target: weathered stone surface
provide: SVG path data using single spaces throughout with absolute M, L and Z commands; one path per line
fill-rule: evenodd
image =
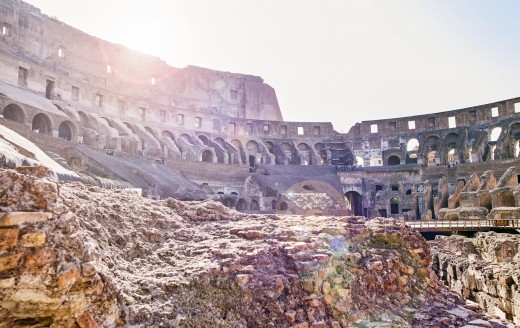
M 445 325 L 461 326 L 475 319 L 487 320 L 483 314 L 471 309 L 467 317 L 453 315 L 447 312 L 465 305 L 463 299 L 441 286 L 428 266 L 431 256 L 429 247 L 421 235 L 400 222 L 389 219 L 364 220 L 358 217 L 341 217 L 257 216 L 237 213 L 212 202 L 184 202 L 173 200 L 156 201 L 125 193 L 119 193 L 79 184 L 60 185 L 61 200 L 73 213 L 69 215 L 58 215 L 37 225 L 20 227 L 21 236 L 45 231 L 45 244 L 37 248 L 16 246 L 16 257 L 9 261 L 11 269 L 4 272 L 14 275 L 15 280 L 6 281 L 0 292 L 0 324 L 10 326 L 22 319 L 44 326 L 52 324 L 57 327 L 144 326 L 183 327 L 347 327 L 355 324 L 368 327 L 439 327 Z
M 14 247 L 17 244 L 19 232 L 19 229 L 0 229 L 0 250 L 2 250 Z
M 62 212 L 62 207 L 58 200 L 58 187 L 57 182 L 49 179 L 34 179 L 27 175 L 21 174 L 15 171 L 9 170 L 0 170 L 0 211 L 12 212 L 13 211 L 39 211 Z M 47 170 L 46 168 L 36 167 L 23 169 L 27 172 L 32 171 L 37 175 L 41 175 L 41 170 Z
M 1 272 L 13 269 L 17 267 L 19 261 L 23 254 L 19 253 L 11 255 L 8 256 L 0 257 L 0 272 Z
M 9 212 L 7 213 L 0 213 L 0 227 L 12 226 L 16 226 L 26 224 L 31 224 L 35 223 L 44 222 L 48 220 L 52 217 L 53 213 L 43 212 Z
M 467 238 L 460 236 L 440 237 L 431 243 L 434 255 L 432 263 L 432 267 L 443 281 L 452 289 L 465 297 L 476 301 L 486 311 L 500 318 L 512 318 L 514 323 L 520 326 L 520 293 L 518 293 L 518 286 L 520 267 L 520 256 L 518 252 L 520 243 L 520 236 L 516 235 L 500 234 L 492 232 L 476 233 L 475 238 Z M 473 321 L 472 325 L 478 325 Z
M 44 232 L 37 232 L 35 233 L 27 233 L 21 236 L 21 245 L 24 247 L 39 247 L 45 245 L 46 235 Z

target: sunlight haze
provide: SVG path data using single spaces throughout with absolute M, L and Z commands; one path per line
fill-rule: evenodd
M 174 67 L 194 65 L 222 71 L 258 75 L 276 90 L 284 119 L 290 121 L 331 121 L 337 131 L 347 132 L 349 127 L 359 121 L 430 113 L 473 106 L 520 96 L 520 40 L 517 36 L 520 28 L 520 2 L 511 0 L 499 1 L 466 0 L 452 1 L 430 1 L 314 0 L 284 1 L 222 0 L 218 1 L 200 0 L 99 1 L 95 0 L 76 2 L 57 0 L 28 0 L 43 12 L 87 33 L 161 58 Z

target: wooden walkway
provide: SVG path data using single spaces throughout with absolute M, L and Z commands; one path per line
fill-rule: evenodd
M 482 220 L 461 220 L 441 221 L 437 220 L 427 221 L 407 221 L 406 224 L 412 228 L 422 232 L 444 232 L 467 231 L 480 231 L 501 230 L 520 229 L 520 219 L 512 219 L 490 220 L 484 219 Z

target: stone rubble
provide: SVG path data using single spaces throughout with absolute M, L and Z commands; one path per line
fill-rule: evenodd
M 478 232 L 473 239 L 460 236 L 440 236 L 434 241 L 430 242 L 434 256 L 431 264 L 432 268 L 446 285 L 466 298 L 477 303 L 487 312 L 497 317 L 514 321 L 515 325 L 520 325 L 520 295 L 518 282 L 520 281 L 520 255 L 518 251 L 520 243 L 520 236 L 491 232 Z
M 421 235 L 400 222 L 389 219 L 366 220 L 360 217 L 250 215 L 236 212 L 214 201 L 186 202 L 171 199 L 156 201 L 121 191 L 86 186 L 79 183 L 58 184 L 47 174 L 33 174 L 42 168 L 24 169 L 18 171 L 0 170 L 0 327 L 271 327 L 508 327 L 508 323 L 490 319 L 474 304 L 468 304 L 459 296 L 440 284 L 430 266 L 432 256 L 428 245 Z

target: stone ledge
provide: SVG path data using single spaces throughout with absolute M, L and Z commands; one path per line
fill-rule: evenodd
M 0 214 L 1 215 L 0 220 L 0 227 L 4 227 L 15 226 L 25 224 L 44 222 L 50 219 L 53 214 L 48 212 L 9 212 L 4 214 Z

